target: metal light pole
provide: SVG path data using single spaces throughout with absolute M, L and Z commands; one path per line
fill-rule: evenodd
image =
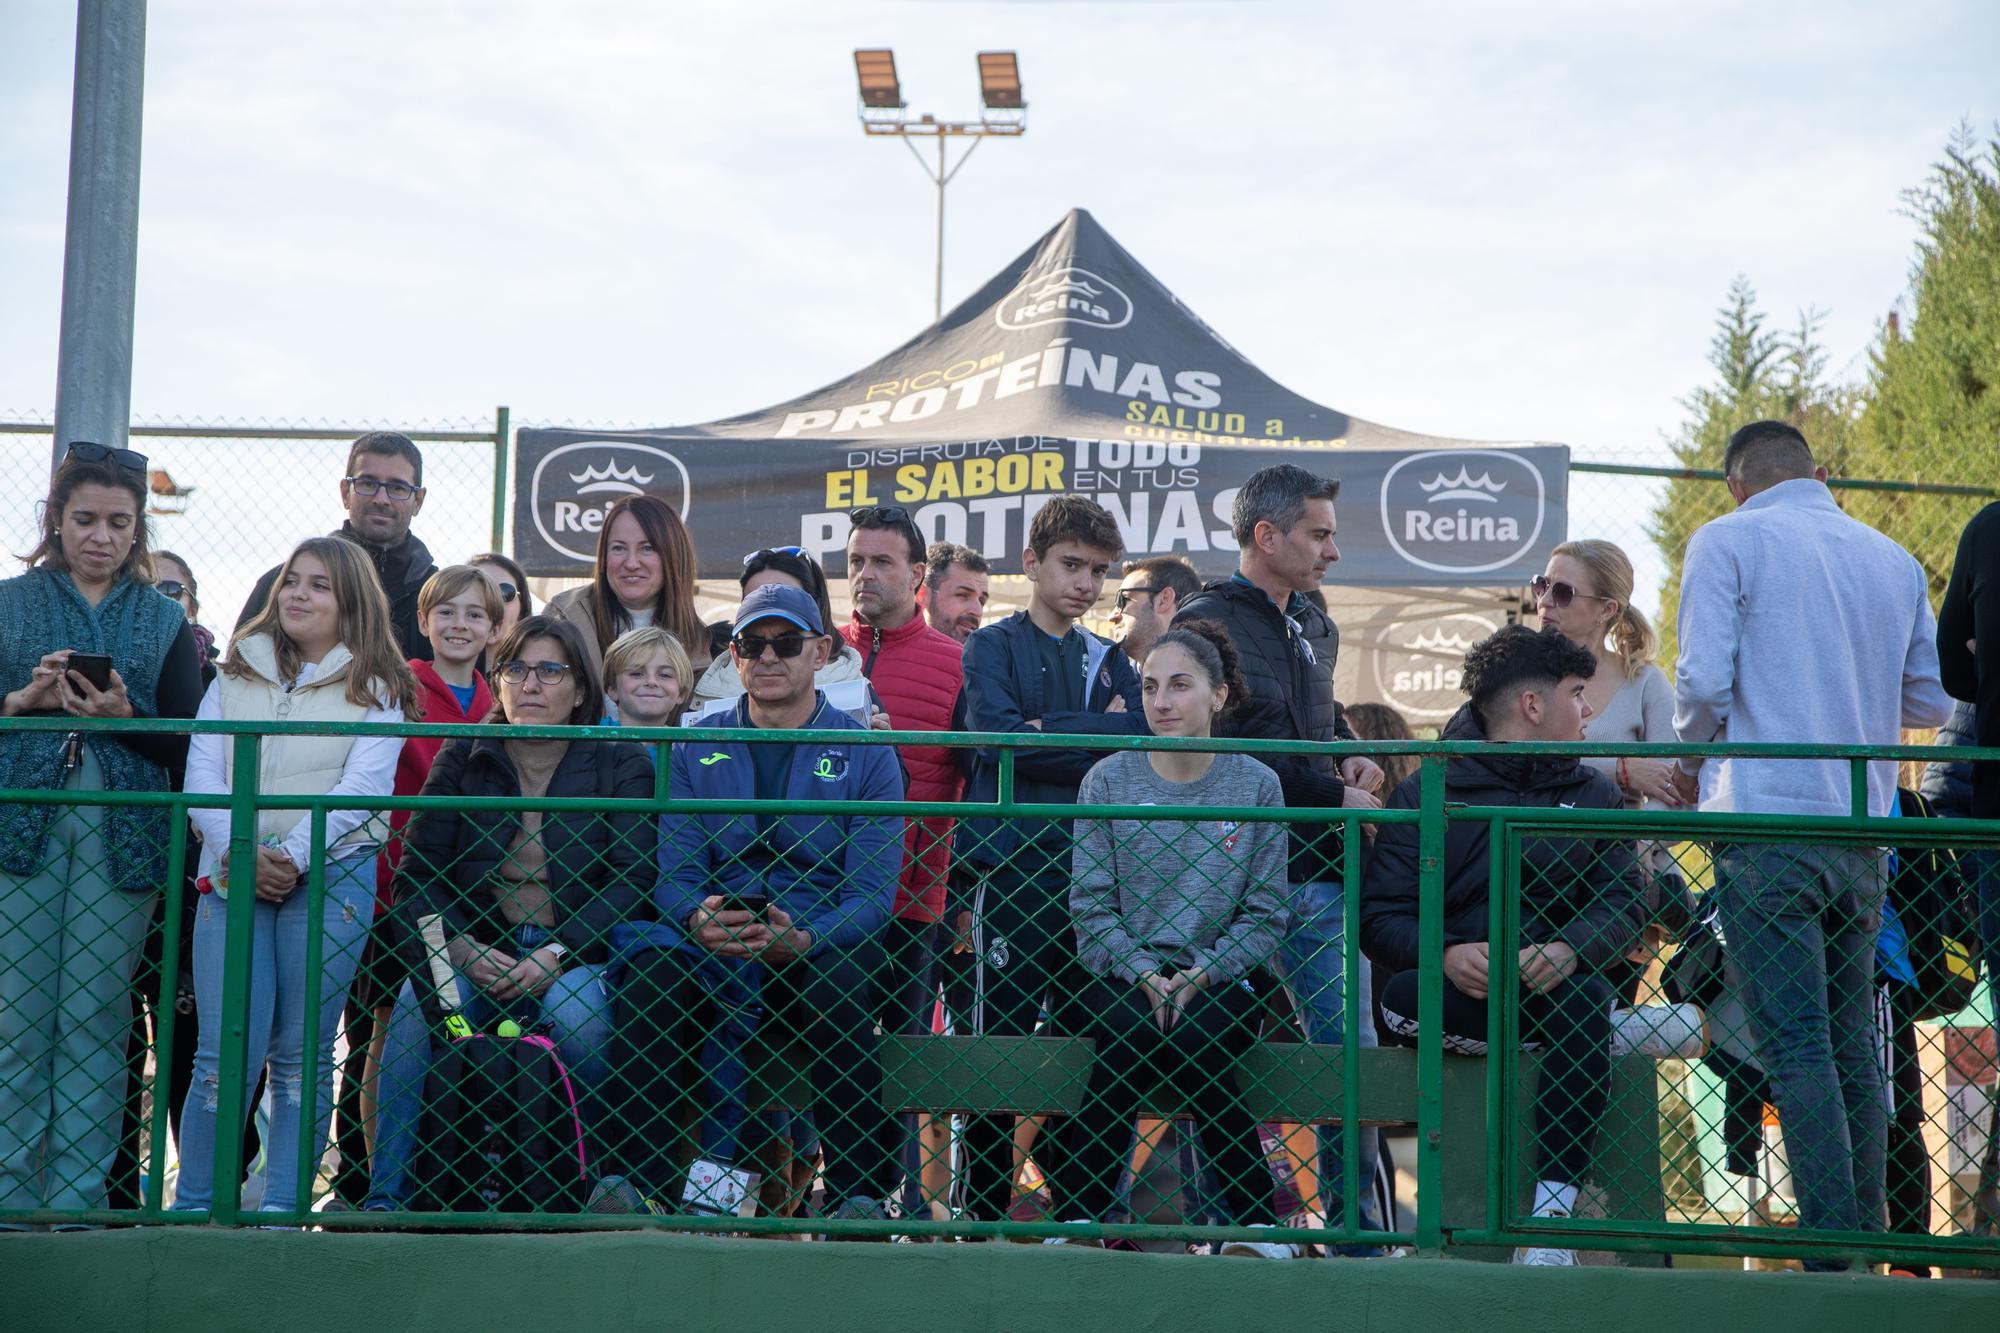
M 946 189 L 982 141 L 990 137 L 1018 137 L 1025 133 L 1026 104 L 1023 99 L 1017 57 L 1014 52 L 981 52 L 978 56 L 983 111 L 980 121 L 944 122 L 927 113 L 911 121 L 907 116 L 891 49 L 859 49 L 854 52 L 860 97 L 859 116 L 864 133 L 872 137 L 889 136 L 902 137 L 918 164 L 937 188 L 937 226 L 934 286 L 934 320 L 941 319 Z M 938 149 L 935 170 L 911 139 L 934 138 Z M 947 139 L 964 138 L 968 144 L 955 163 L 948 163 Z
M 124 448 L 129 429 L 146 19 L 146 0 L 79 0 L 53 457 L 58 463 L 71 440 L 85 440 Z

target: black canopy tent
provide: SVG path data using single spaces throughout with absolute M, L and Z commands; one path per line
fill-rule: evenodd
M 624 493 L 654 493 L 679 509 L 694 538 L 704 578 L 734 575 L 743 551 L 793 541 L 825 559 L 843 550 L 851 508 L 876 502 L 905 505 L 931 540 L 954 540 L 982 550 L 1000 571 L 1015 571 L 1027 520 L 1054 493 L 1090 493 L 1121 521 L 1129 559 L 1179 552 L 1210 576 L 1235 568 L 1228 507 L 1241 480 L 1272 461 L 1291 460 L 1342 479 L 1340 583 L 1371 586 L 1519 587 L 1565 530 L 1567 449 L 1559 446 L 1440 439 L 1370 423 L 1301 397 L 1268 377 L 1195 315 L 1084 211 L 1077 209 L 937 323 L 875 362 L 823 388 L 770 408 L 699 425 L 630 432 L 522 429 L 517 437 L 515 553 L 532 574 L 565 577 L 587 574 L 604 508 Z

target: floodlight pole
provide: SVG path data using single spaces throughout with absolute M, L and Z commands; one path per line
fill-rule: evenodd
M 937 219 L 934 276 L 934 321 L 942 319 L 942 295 L 946 189 L 984 139 L 992 137 L 1018 137 L 1025 132 L 1025 110 L 989 110 L 987 118 L 972 122 L 941 122 L 926 114 L 913 121 L 904 120 L 898 107 L 885 116 L 863 106 L 861 117 L 864 133 L 870 136 L 901 136 L 925 174 L 937 188 Z M 911 139 L 928 137 L 936 140 L 937 161 L 934 169 Z M 947 139 L 960 137 L 970 141 L 955 164 L 948 161 Z
M 79 0 L 52 462 L 58 464 L 71 440 L 85 440 L 124 448 L 129 430 L 146 18 L 145 0 Z

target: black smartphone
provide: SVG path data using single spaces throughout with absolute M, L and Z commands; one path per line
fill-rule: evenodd
M 108 690 L 111 685 L 112 659 L 108 655 L 77 652 L 72 652 L 68 658 L 67 669 L 74 672 L 88 682 L 95 689 L 101 691 Z
M 768 907 L 768 898 L 760 893 L 755 895 L 725 895 L 719 910 L 747 912 L 759 918 L 764 916 Z

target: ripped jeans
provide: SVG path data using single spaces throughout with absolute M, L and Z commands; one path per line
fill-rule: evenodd
M 347 991 L 352 984 L 374 912 L 376 857 L 372 852 L 327 863 L 317 1015 L 309 1030 L 307 1010 L 308 892 L 303 884 L 281 904 L 255 902 L 247 1012 L 248 1048 L 245 1103 L 231 1132 L 240 1135 L 259 1066 L 267 1066 L 269 1127 L 263 1212 L 289 1212 L 301 1206 L 301 1174 L 316 1169 L 319 1152 L 307 1163 L 299 1161 L 306 1041 L 315 1041 L 314 1145 L 325 1145 L 332 1109 L 333 1047 Z M 193 1078 L 183 1112 L 176 1208 L 206 1211 L 213 1205 L 227 901 L 209 894 L 197 906 L 192 961 L 200 1026 Z

